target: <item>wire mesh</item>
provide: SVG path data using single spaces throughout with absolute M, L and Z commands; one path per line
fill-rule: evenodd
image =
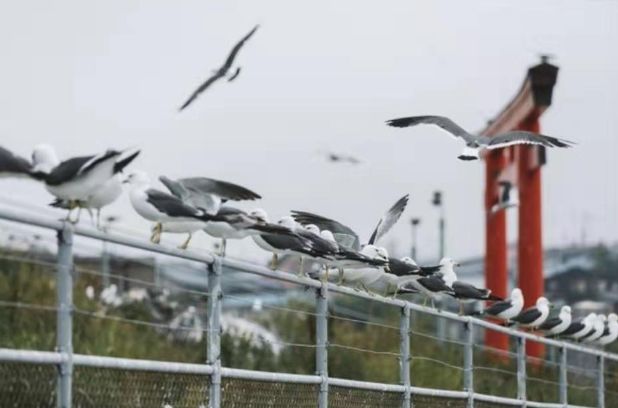
M 204 375 L 175 373 L 173 374 L 154 372 L 111 369 L 104 369 L 92 367 L 74 367 L 73 396 L 74 406 L 88 408 L 100 407 L 133 408 L 159 407 L 176 408 L 195 408 L 208 406 L 208 377 Z
M 594 406 L 597 398 L 597 382 L 598 370 L 596 357 L 588 354 L 577 351 L 571 351 L 567 354 L 568 358 L 567 370 L 569 402 L 576 405 L 585 406 Z
M 318 386 L 313 384 L 302 384 L 270 382 L 231 378 L 222 378 L 222 406 L 228 408 L 243 408 L 247 407 L 256 408 L 286 408 L 290 407 L 301 408 L 315 408 L 318 394 Z
M 609 359 L 605 359 L 605 402 L 605 407 L 618 407 L 618 362 Z
M 536 349 L 530 346 L 539 344 L 528 340 L 526 344 L 528 353 L 526 357 L 526 379 L 527 399 L 535 401 L 559 403 L 560 379 L 559 349 L 552 346 L 547 346 Z M 531 355 L 535 352 L 540 352 L 540 355 Z
M 467 408 L 467 399 L 463 398 L 452 398 L 433 396 L 422 395 L 418 395 L 412 394 L 412 403 L 414 408 Z
M 23 363 L 8 363 L 0 362 L 0 406 L 7 408 L 38 407 L 55 407 L 56 403 L 55 395 L 57 370 L 54 365 L 42 365 Z
M 504 350 L 480 344 L 474 344 L 473 348 L 474 374 L 474 388 L 475 392 L 491 395 L 513 398 L 517 398 L 517 353 L 512 349 L 513 345 L 509 344 L 509 349 Z
M 402 407 L 403 394 L 396 392 L 374 391 L 338 386 L 329 386 L 328 406 L 334 408 L 371 408 L 378 407 L 389 408 Z

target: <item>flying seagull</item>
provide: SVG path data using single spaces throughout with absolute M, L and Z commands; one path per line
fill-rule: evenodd
M 159 179 L 168 189 L 171 193 L 185 202 L 212 215 L 217 214 L 222 205 L 228 201 L 240 201 L 261 199 L 260 195 L 246 188 L 233 183 L 204 177 L 193 177 L 174 180 L 162 175 Z
M 458 158 L 462 160 L 479 160 L 481 151 L 498 149 L 514 145 L 525 144 L 539 145 L 546 147 L 558 147 L 563 148 L 572 147 L 574 143 L 566 140 L 531 132 L 518 130 L 510 131 L 491 137 L 471 134 L 447 117 L 433 116 L 419 116 L 407 117 L 389 120 L 386 122 L 389 126 L 401 128 L 414 126 L 422 124 L 432 124 L 437 126 L 449 133 L 456 138 L 460 138 L 464 141 L 466 145 L 462 153 Z
M 321 230 L 328 230 L 332 232 L 339 246 L 357 251 L 361 249 L 360 239 L 357 233 L 350 228 L 334 220 L 308 212 L 300 211 L 292 211 L 292 217 L 298 222 L 303 225 L 314 224 Z M 406 207 L 410 195 L 406 195 L 401 198 L 382 216 L 366 244 L 376 244 L 394 225 L 398 221 Z
M 494 303 L 483 311 L 479 313 L 473 313 L 473 315 L 479 315 L 477 314 L 492 316 L 508 322 L 509 321 L 520 313 L 523 307 L 524 300 L 522 292 L 519 288 L 514 288 L 511 293 L 510 299 L 499 301 Z
M 549 315 L 550 307 L 549 301 L 544 297 L 539 297 L 536 302 L 535 306 L 528 308 L 510 320 L 514 323 L 516 323 L 523 327 L 533 328 L 531 329 L 537 328 L 543 324 L 547 319 Z
M 498 202 L 492 206 L 490 212 L 494 214 L 502 210 L 517 206 L 519 205 L 517 199 L 513 199 L 511 196 L 513 185 L 510 181 L 503 180 L 498 182 L 500 193 L 498 198 Z
M 562 307 L 558 316 L 552 318 L 548 318 L 543 324 L 539 326 L 539 329 L 545 331 L 547 335 L 559 335 L 567 329 L 571 323 L 572 319 L 570 306 L 566 305 Z
M 333 163 L 347 163 L 355 165 L 361 163 L 361 161 L 355 157 L 351 155 L 335 153 L 336 152 L 328 152 L 326 155 L 327 160 Z
M 212 76 L 209 78 L 197 88 L 185 103 L 179 108 L 180 112 L 190 105 L 197 97 L 214 83 L 227 75 L 232 66 L 237 55 L 240 50 L 249 39 L 256 32 L 260 25 L 256 25 L 253 29 L 238 42 L 232 49 L 223 65 L 213 72 Z M 235 72 L 228 78 L 228 82 L 232 81 L 240 74 L 240 67 L 235 70 Z

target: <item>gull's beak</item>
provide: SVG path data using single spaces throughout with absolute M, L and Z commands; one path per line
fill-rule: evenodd
M 121 181 L 123 182 L 120 183 L 124 184 L 128 184 L 129 183 L 129 179 L 127 178 Z
M 460 267 L 461 265 L 461 264 L 457 262 L 456 264 L 455 262 L 455 266 Z

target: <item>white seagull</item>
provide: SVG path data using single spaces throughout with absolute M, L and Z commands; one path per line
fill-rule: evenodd
M 581 338 L 586 335 L 593 330 L 593 324 L 596 319 L 596 313 L 590 313 L 584 318 L 578 321 L 572 322 L 569 326 L 561 335 L 570 337 L 576 340 Z
M 592 343 L 594 342 L 603 335 L 605 329 L 605 325 L 607 318 L 605 315 L 599 314 L 596 318 L 593 323 L 593 327 L 592 331 L 580 338 L 580 341 L 587 343 Z
M 607 320 L 607 324 L 605 329 L 601 337 L 597 339 L 596 343 L 603 346 L 607 345 L 615 341 L 618 337 L 618 316 L 614 313 L 609 313 Z
M 536 302 L 535 306 L 530 307 L 511 319 L 512 322 L 518 324 L 523 327 L 534 329 L 542 325 L 548 318 L 550 310 L 550 304 L 547 298 L 543 297 L 539 297 Z
M 518 130 L 510 131 L 491 137 L 471 134 L 450 119 L 442 116 L 426 115 L 428 116 L 419 116 L 407 117 L 389 120 L 386 122 L 389 126 L 401 128 L 414 126 L 422 124 L 432 124 L 437 126 L 444 130 L 456 138 L 462 139 L 466 145 L 462 153 L 458 158 L 462 160 L 478 160 L 482 151 L 498 149 L 514 145 L 525 144 L 529 144 L 538 145 L 546 147 L 559 147 L 561 148 L 572 147 L 574 143 L 566 140 L 544 135 L 537 134 L 532 132 Z
M 570 325 L 572 320 L 571 309 L 569 305 L 563 305 L 558 316 L 552 318 L 548 318 L 543 324 L 539 326 L 539 329 L 545 331 L 547 335 L 558 335 L 565 331 Z
M 480 313 L 474 313 L 473 315 L 481 314 L 495 317 L 508 322 L 519 314 L 523 308 L 524 300 L 522 292 L 519 288 L 514 288 L 511 292 L 510 298 L 506 300 L 493 303 L 493 304 Z

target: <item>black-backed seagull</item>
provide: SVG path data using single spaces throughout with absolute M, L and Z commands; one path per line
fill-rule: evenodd
M 618 337 L 618 316 L 614 313 L 610 313 L 608 316 L 606 326 L 604 331 L 601 337 L 597 339 L 596 343 L 603 346 L 607 345 L 615 341 Z
M 229 201 L 240 201 L 261 199 L 260 195 L 246 188 L 236 184 L 224 181 L 203 177 L 193 177 L 174 180 L 162 175 L 159 179 L 168 189 L 172 194 L 183 200 L 183 201 L 212 215 L 217 214 L 221 205 Z
M 386 121 L 387 125 L 400 128 L 426 124 L 436 125 L 456 138 L 462 139 L 466 145 L 462 153 L 458 158 L 462 160 L 479 160 L 481 151 L 497 149 L 520 144 L 529 144 L 547 147 L 559 147 L 561 148 L 572 147 L 574 143 L 566 140 L 544 135 L 537 134 L 532 132 L 517 130 L 505 132 L 492 137 L 471 134 L 447 117 L 430 115 L 399 118 Z
M 605 315 L 599 314 L 593 322 L 592 326 L 593 326 L 592 330 L 587 334 L 581 337 L 579 340 L 585 343 L 592 343 L 594 342 L 603 335 L 607 318 Z
M 182 232 L 188 234 L 188 238 L 181 246 L 182 249 L 186 249 L 192 237 L 192 233 L 203 228 L 207 222 L 217 217 L 210 215 L 203 211 L 187 204 L 177 197 L 162 191 L 152 188 L 150 184 L 150 177 L 144 172 L 140 171 L 136 171 L 128 176 L 127 181 L 131 186 L 130 194 L 129 195 L 132 206 L 139 215 L 148 220 L 157 223 L 150 240 L 158 244 L 164 224 L 168 223 L 172 224 L 182 222 L 183 224 L 170 225 L 170 227 L 175 228 L 182 226 L 187 229 L 181 230 L 176 229 L 172 232 Z
M 577 340 L 589 333 L 593 328 L 593 323 L 596 318 L 596 313 L 590 313 L 585 317 L 577 321 L 571 323 L 565 331 L 560 334 L 563 336 L 568 336 L 576 340 Z
M 435 272 L 439 271 L 442 267 L 441 265 L 431 266 L 419 266 L 412 258 L 408 257 L 404 257 L 400 259 L 394 258 L 389 258 L 389 272 L 397 276 L 401 276 L 414 274 L 424 276 L 428 276 Z
M 326 230 L 331 231 L 340 249 L 344 249 L 356 252 L 360 252 L 362 247 L 358 234 L 349 227 L 337 221 L 305 211 L 292 211 L 292 217 L 298 222 L 303 225 L 307 225 L 311 224 L 315 225 L 321 230 Z M 388 232 L 399 219 L 406 207 L 410 195 L 406 195 L 401 198 L 382 216 L 370 237 L 366 245 L 374 245 Z M 352 260 L 348 263 L 344 262 L 338 266 L 341 268 L 364 268 L 368 266 L 365 263 Z
M 545 331 L 545 334 L 550 336 L 554 335 L 558 335 L 565 331 L 570 325 L 572 320 L 571 309 L 569 305 L 563 305 L 558 316 L 549 318 L 541 325 L 540 324 L 539 329 Z
M 253 29 L 238 42 L 232 49 L 223 65 L 213 72 L 212 76 L 205 81 L 197 88 L 183 105 L 178 109 L 181 111 L 191 104 L 198 96 L 214 83 L 220 79 L 226 76 L 231 68 L 238 53 L 245 43 L 256 32 L 260 25 L 256 25 Z M 240 68 L 237 68 L 233 74 L 228 78 L 228 82 L 232 81 L 240 74 Z
M 512 319 L 511 322 L 516 323 L 523 327 L 535 329 L 542 325 L 547 319 L 550 312 L 550 304 L 547 298 L 543 297 L 539 297 L 536 302 L 535 305 L 526 309 Z
M 494 303 L 481 312 L 479 313 L 474 313 L 471 315 L 476 315 L 478 314 L 492 316 L 508 322 L 520 313 L 523 308 L 524 300 L 522 292 L 519 288 L 514 288 L 511 292 L 510 298 L 503 301 L 499 301 Z
M 439 298 L 443 294 L 453 295 L 453 290 L 445 281 L 442 272 L 436 272 L 428 276 L 422 276 L 408 283 L 408 285 L 416 289 L 420 292 L 425 295 L 425 299 L 423 305 L 426 305 L 427 299 L 431 300 L 432 307 L 435 308 L 435 299 Z

